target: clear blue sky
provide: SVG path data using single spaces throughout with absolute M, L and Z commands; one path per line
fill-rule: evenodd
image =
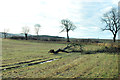
M 120 0 L 0 0 L 0 32 L 4 31 L 4 29 L 9 29 L 9 33 L 22 33 L 22 27 L 27 26 L 30 28 L 30 34 L 35 34 L 34 27 L 35 24 L 40 24 L 41 26 L 40 30 L 39 35 L 44 35 L 61 36 L 66 37 L 66 33 L 65 32 L 61 33 L 59 33 L 61 30 L 60 25 L 61 27 L 61 25 L 60 21 L 63 19 L 68 19 L 72 21 L 77 27 L 75 31 L 70 31 L 70 33 L 69 34 L 71 38 L 91 38 L 112 39 L 113 36 L 111 32 L 107 31 L 101 31 L 101 28 L 105 27 L 103 26 L 105 25 L 101 23 L 101 17 L 105 12 L 109 11 L 112 7 L 117 7 L 118 5 L 118 1 Z

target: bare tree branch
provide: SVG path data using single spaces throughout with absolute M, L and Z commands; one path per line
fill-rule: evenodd
M 28 26 L 26 26 L 22 28 L 22 32 L 25 34 L 28 34 L 30 30 Z
M 65 31 L 65 29 L 64 29 L 60 31 L 60 33 Z

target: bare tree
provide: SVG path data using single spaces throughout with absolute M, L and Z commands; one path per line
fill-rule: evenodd
M 103 21 L 106 25 L 105 28 L 102 29 L 103 31 L 108 30 L 111 32 L 112 32 L 113 36 L 113 40 L 115 43 L 116 39 L 116 36 L 118 32 L 120 29 L 120 15 L 118 15 L 118 10 L 116 8 L 112 8 L 110 11 L 104 14 L 101 20 L 102 20 L 102 23 Z
M 61 20 L 62 27 L 61 25 L 62 29 L 63 28 L 61 32 L 65 31 L 66 33 L 67 31 L 67 42 L 70 42 L 69 37 L 68 31 L 69 33 L 70 30 L 74 31 L 72 30 L 76 29 L 76 27 L 71 21 L 67 19 L 65 19 Z
M 28 26 L 26 26 L 22 28 L 22 32 L 26 35 L 25 36 L 26 41 L 28 38 L 28 34 L 30 30 Z
M 37 34 L 37 39 L 38 41 L 38 37 L 40 26 L 41 28 L 40 24 L 36 24 L 34 25 L 35 29 L 35 33 Z
M 8 38 L 7 37 L 7 36 L 9 29 L 4 29 L 3 36 L 4 34 L 4 39 Z

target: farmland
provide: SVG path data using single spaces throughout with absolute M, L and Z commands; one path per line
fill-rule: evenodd
M 21 40 L 17 40 L 3 39 L 2 42 L 2 69 L 6 69 L 7 70 L 2 70 L 2 77 L 5 78 L 115 78 L 119 76 L 118 69 L 118 52 L 101 52 L 96 50 L 101 50 L 105 48 L 105 46 L 104 45 L 98 46 L 100 45 L 90 44 L 84 44 L 84 48 L 82 49 L 86 52 L 83 53 L 79 52 L 67 53 L 61 52 L 57 54 L 51 54 L 47 52 L 51 49 L 55 49 L 56 50 L 60 48 L 64 48 L 66 45 L 65 43 L 49 42 L 38 42 Z M 36 64 L 37 63 L 43 62 L 45 61 L 49 61 L 49 60 L 53 60 L 53 61 L 44 63 L 42 64 Z M 89 52 L 91 54 L 83 54 L 87 52 L 87 53 Z M 14 67 L 14 68 L 9 69 L 10 67 Z M 36 65 L 30 65 L 31 64 L 35 64 Z M 23 65 L 27 65 L 29 66 L 26 66 Z M 17 67 L 15 66 L 19 66 L 20 67 Z M 52 59 L 57 59 L 55 60 Z

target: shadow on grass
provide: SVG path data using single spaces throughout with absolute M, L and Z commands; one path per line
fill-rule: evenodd
M 75 53 L 73 52 L 77 53 L 86 54 L 90 54 L 103 53 L 117 54 L 119 54 L 120 50 L 120 47 L 116 48 L 118 47 L 104 47 L 104 48 L 93 51 L 91 50 L 87 51 L 83 50 L 83 45 L 79 44 L 72 43 L 74 44 L 68 44 L 65 48 L 56 50 L 52 49 L 47 52 L 49 53 L 58 54 L 60 52 L 71 53 Z
M 115 54 L 120 54 L 120 48 L 112 47 L 105 47 L 105 48 L 94 51 L 83 51 L 80 53 L 85 54 L 91 54 L 102 53 Z

